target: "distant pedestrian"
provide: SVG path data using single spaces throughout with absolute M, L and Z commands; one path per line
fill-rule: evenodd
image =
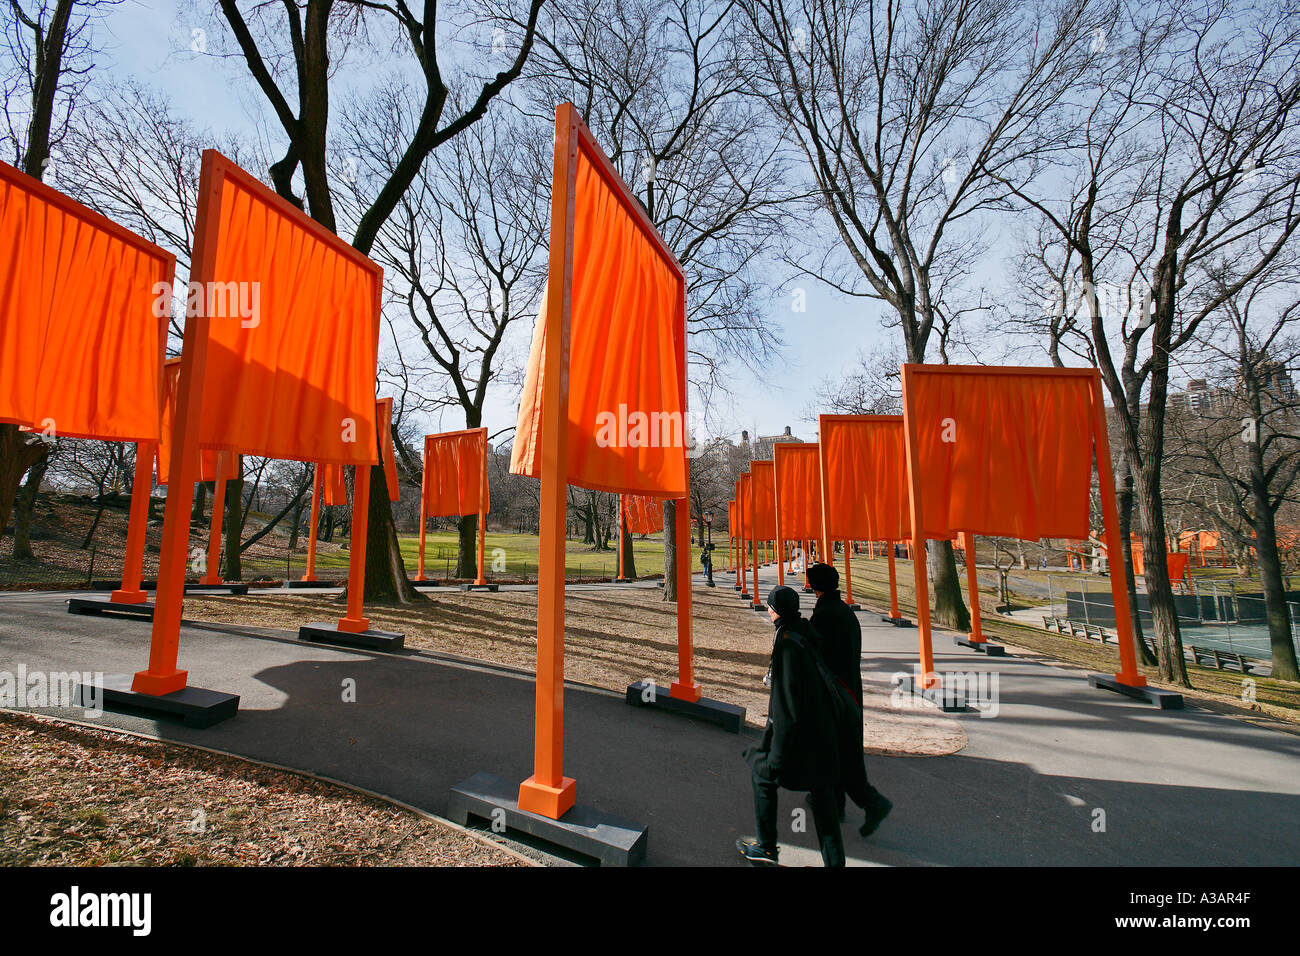
M 766 683 L 770 686 L 768 719 L 761 742 L 744 753 L 752 772 L 757 841 L 739 840 L 736 848 L 754 865 L 778 866 L 778 788 L 808 793 L 824 866 L 843 866 L 845 861 L 841 832 L 834 805 L 839 751 L 833 701 L 822 677 L 810 623 L 799 614 L 799 596 L 792 588 L 781 586 L 771 590 L 766 601 L 776 631 Z
M 810 619 L 824 660 L 834 675 L 849 689 L 860 709 L 864 700 L 861 673 L 861 629 L 856 614 L 840 597 L 838 572 L 832 565 L 818 563 L 809 568 L 808 581 L 817 599 Z M 840 761 L 841 778 L 836 790 L 837 818 L 844 819 L 847 796 L 866 813 L 859 831 L 863 837 L 871 836 L 891 810 L 893 804 L 869 783 L 863 753 L 863 728 L 859 720 L 855 732 L 845 735 Z

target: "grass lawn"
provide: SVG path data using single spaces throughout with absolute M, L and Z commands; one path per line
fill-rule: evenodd
M 487 578 L 534 579 L 538 571 L 538 535 L 490 532 L 485 535 Z M 617 554 L 615 550 L 597 551 L 580 541 L 566 541 L 566 577 L 613 578 L 617 573 Z M 426 572 L 428 576 L 441 579 L 451 577 L 454 572 L 458 545 L 457 532 L 448 530 L 427 533 L 426 538 Z M 662 536 L 633 538 L 633 547 L 637 576 L 643 577 L 663 574 L 664 564 Z M 323 544 L 317 550 L 316 568 L 331 577 L 345 577 L 350 553 L 343 545 L 346 541 L 337 537 L 335 543 Z M 399 541 L 408 573 L 414 578 L 418 556 L 418 535 L 399 535 Z M 284 562 L 282 556 L 277 562 L 244 562 L 245 576 L 252 570 L 280 576 L 284 575 Z M 305 555 L 300 553 L 293 556 L 293 567 L 300 570 L 305 562 Z M 698 569 L 700 548 L 692 545 L 693 569 Z

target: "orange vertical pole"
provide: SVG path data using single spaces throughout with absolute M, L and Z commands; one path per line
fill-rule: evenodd
M 896 580 L 896 572 L 894 548 L 894 543 L 890 541 L 887 545 L 888 569 L 891 605 L 891 617 L 896 620 L 901 617 L 898 604 Z
M 773 479 L 774 519 L 777 549 L 778 586 L 785 586 L 784 576 L 785 568 L 781 513 L 782 509 L 780 490 L 780 485 L 775 462 L 776 456 L 774 451 Z
M 1108 439 L 1100 373 L 1094 370 L 1091 379 L 1094 454 L 1096 462 L 1108 554 L 1114 556 L 1108 568 L 1116 617 L 1116 629 L 1121 659 L 1121 672 L 1115 675 L 1117 682 L 1136 687 L 1146 686 L 1146 680 L 1138 671 L 1128 592 L 1125 583 L 1115 492 L 1113 468 Z
M 349 571 L 346 615 L 339 619 L 337 626 L 340 631 L 359 633 L 369 629 L 369 621 L 363 615 L 365 576 L 365 562 L 368 519 L 371 466 L 366 464 L 354 465 L 352 521 L 351 527 Z
M 748 573 L 747 556 L 747 541 L 745 535 L 743 488 L 743 482 L 737 481 L 737 488 L 738 544 L 738 552 L 739 558 L 738 569 L 739 573 L 738 580 L 741 589 L 742 599 L 745 593 L 746 584 L 745 579 Z
M 137 604 L 146 602 L 146 596 L 141 587 L 142 570 L 148 512 L 148 505 L 152 484 L 152 473 L 156 442 L 137 442 L 134 476 L 128 523 L 128 533 L 124 558 L 121 588 L 113 591 L 110 600 L 115 603 L 128 604 Z
M 226 481 L 224 474 L 226 463 L 226 452 L 221 452 L 217 457 L 218 476 L 215 482 L 209 533 L 206 572 L 199 582 L 203 584 L 221 584 L 222 580 L 219 570 L 222 528 L 225 506 L 225 495 Z
M 920 492 L 919 442 L 915 422 L 908 414 L 909 408 L 907 397 L 912 374 L 909 366 L 905 363 L 902 367 L 902 388 L 905 427 L 904 432 L 912 534 L 912 545 L 911 549 L 916 593 L 919 652 L 921 668 L 920 686 L 928 689 L 939 683 L 934 668 L 930 623 L 930 614 L 925 549 L 924 525 Z
M 424 460 L 422 466 L 422 475 L 419 526 L 417 572 L 414 581 L 426 581 L 426 542 L 427 512 L 427 490 L 429 479 L 429 471 L 430 461 L 429 446 L 426 440 Z
M 755 536 L 753 525 L 757 522 L 751 520 L 750 539 L 753 551 L 752 574 L 753 588 L 752 592 L 751 607 L 758 608 L 763 607 L 763 601 L 759 598 L 758 579 L 758 569 L 760 561 L 759 543 Z M 751 478 L 749 485 L 749 493 L 751 508 L 751 516 L 756 520 L 757 514 L 757 499 L 755 483 Z
M 476 581 L 477 586 L 486 586 L 485 569 L 485 543 L 488 489 L 486 462 L 486 436 L 484 446 L 484 458 L 481 471 L 480 488 L 480 504 L 477 525 L 477 559 L 478 571 Z
M 204 385 L 209 316 L 194 316 L 187 319 L 182 351 L 172 435 L 172 471 L 167 492 L 148 667 L 133 676 L 132 689 L 136 692 L 158 696 L 184 689 L 188 672 L 177 668 L 179 637 L 187 559 L 193 490 L 198 464 L 198 423 Z M 204 159 L 197 202 L 198 214 L 194 235 L 191 278 L 205 288 L 212 275 L 210 252 L 219 223 L 218 206 L 220 184 L 212 170 L 209 152 Z
M 617 543 L 617 577 L 620 581 L 625 579 L 624 566 L 624 535 L 626 523 L 625 518 L 625 495 L 619 494 L 618 500 Z
M 968 532 L 962 532 L 962 540 L 965 558 L 971 613 L 971 622 L 972 628 L 969 636 L 971 643 L 983 643 L 985 639 L 982 634 L 981 610 L 974 550 L 974 536 Z
M 845 603 L 852 605 L 853 603 L 851 580 L 851 571 L 850 542 L 846 540 L 844 544 L 845 570 L 846 596 Z
M 547 285 L 545 342 L 542 359 L 544 380 L 541 411 L 537 662 L 535 689 L 534 773 L 520 785 L 518 807 L 557 820 L 575 804 L 576 782 L 563 776 L 563 706 L 564 596 L 568 414 L 568 379 L 574 214 L 578 141 L 574 106 L 565 103 L 557 109 L 554 145 L 554 166 L 564 173 L 552 190 L 549 272 Z
M 301 580 L 307 582 L 316 581 L 315 564 L 317 540 L 317 532 L 319 520 L 320 488 L 322 466 L 318 462 L 314 467 L 306 564 L 305 572 Z M 423 557 L 423 536 L 421 542 L 421 566 Z
M 676 548 L 676 565 L 675 569 L 677 605 L 678 647 L 678 677 L 670 687 L 670 697 L 693 702 L 699 700 L 702 695 L 701 685 L 695 680 L 693 669 L 693 655 L 691 571 L 690 518 L 689 498 L 677 499 L 675 510 Z

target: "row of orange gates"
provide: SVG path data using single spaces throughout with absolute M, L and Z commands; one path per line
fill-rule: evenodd
M 187 671 L 177 666 L 194 481 L 227 481 L 238 454 L 318 462 L 312 507 L 344 500 L 344 468 L 351 467 L 353 516 L 346 614 L 333 626 L 312 626 L 307 639 L 381 647 L 389 636 L 371 629 L 362 604 L 371 467 L 382 464 L 390 497 L 397 494 L 389 399 L 375 399 L 383 270 L 223 156 L 208 150 L 203 158 L 181 355 L 165 358 L 175 256 L 9 166 L 0 171 L 0 420 L 57 435 L 137 443 L 137 474 L 119 605 L 146 603 L 140 579 L 147 498 L 155 456 L 167 493 L 148 662 L 126 685 L 105 689 L 106 702 L 219 718 L 235 713 L 238 697 L 189 687 Z M 541 479 L 534 771 L 518 788 L 512 817 L 561 820 L 575 803 L 575 782 L 563 774 L 564 574 L 566 484 L 622 494 L 630 527 L 658 530 L 663 501 L 688 497 L 686 280 L 676 259 L 569 103 L 556 112 L 548 280 L 531 347 L 510 470 Z M 1107 539 L 1117 549 L 1113 481 L 1097 370 L 904 365 L 902 417 L 823 416 L 819 445 L 784 445 L 740 481 L 732 527 L 751 540 L 816 539 L 827 555 L 834 540 L 909 541 L 913 555 L 923 553 L 925 540 L 980 533 L 1014 537 L 1086 537 L 1092 461 L 1097 459 Z M 479 514 L 479 585 L 488 497 L 485 428 L 426 437 L 421 516 Z M 667 693 L 640 700 L 675 709 L 710 708 L 693 669 L 689 506 L 675 508 L 678 662 Z M 1128 630 L 1128 594 L 1113 588 L 1123 668 L 1106 686 L 1132 691 L 1143 688 Z M 916 562 L 922 688 L 936 687 L 923 563 Z M 214 507 L 205 582 L 217 583 L 220 507 Z M 231 303 L 255 301 L 252 313 Z

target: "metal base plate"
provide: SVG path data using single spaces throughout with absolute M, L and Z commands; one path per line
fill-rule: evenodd
M 648 682 L 641 681 L 628 685 L 626 692 L 626 702 L 630 705 L 641 707 L 653 707 L 668 712 L 715 724 L 732 733 L 739 733 L 744 725 L 746 712 L 745 708 L 704 697 L 694 702 L 672 697 L 669 688 L 659 685 L 650 686 Z
M 371 650 L 392 651 L 401 650 L 404 646 L 404 634 L 380 631 L 372 629 L 361 632 L 351 632 L 340 630 L 337 626 L 326 623 L 311 623 L 300 627 L 298 637 L 299 641 L 330 644 Z

